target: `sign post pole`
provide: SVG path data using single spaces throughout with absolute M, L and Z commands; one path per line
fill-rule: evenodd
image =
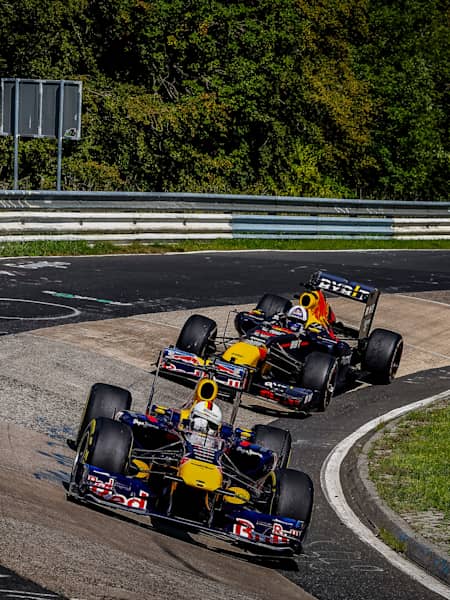
M 20 79 L 15 79 L 15 85 L 14 114 L 14 178 L 13 189 L 16 190 L 18 189 L 18 155 L 19 133 L 19 91 Z
M 59 192 L 61 189 L 61 174 L 62 156 L 63 134 L 63 122 L 64 114 L 63 116 L 64 98 L 64 81 L 61 79 L 59 87 L 59 104 L 58 137 L 57 167 L 57 184 L 56 188 Z

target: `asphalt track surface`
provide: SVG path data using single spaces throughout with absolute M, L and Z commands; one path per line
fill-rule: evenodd
M 249 252 L 92 257 L 69 257 L 42 259 L 5 259 L 0 261 L 0 276 L 2 284 L 0 303 L 0 334 L 9 334 L 62 324 L 173 310 L 251 302 L 266 292 L 291 295 L 314 270 L 321 269 L 376 286 L 388 293 L 404 292 L 450 290 L 449 253 L 445 251 L 349 252 L 273 252 L 255 251 Z
M 0 331 L 4 335 L 69 323 L 115 318 L 148 313 L 251 302 L 267 291 L 290 295 L 311 272 L 319 268 L 378 286 L 385 293 L 403 293 L 432 292 L 436 298 L 450 289 L 450 253 L 440 251 L 418 252 L 371 252 L 309 253 L 287 252 L 209 253 L 190 255 L 164 255 L 28 259 L 7 259 L 0 261 L 0 273 L 3 289 L 0 305 Z M 304 419 L 281 418 L 276 424 L 290 428 L 295 443 L 291 466 L 301 468 L 310 473 L 316 483 L 316 499 L 313 523 L 304 554 L 296 562 L 277 566 L 283 575 L 321 600 L 397 599 L 437 600 L 439 597 L 390 566 L 381 555 L 367 547 L 339 522 L 323 496 L 318 485 L 321 465 L 334 445 L 365 422 L 394 408 L 450 388 L 450 368 L 444 366 L 435 370 L 407 375 L 385 388 L 368 387 L 336 398 L 325 414 Z M 15 597 L 2 594 L 2 589 L 27 589 L 27 597 L 60 597 L 14 575 L 9 571 L 0 569 L 0 597 Z M 417 319 L 425 317 L 419 307 Z

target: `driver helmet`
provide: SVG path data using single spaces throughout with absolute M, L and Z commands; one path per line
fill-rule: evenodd
M 302 306 L 298 305 L 293 307 L 288 311 L 287 316 L 287 327 L 293 331 L 297 331 L 307 322 L 308 318 L 308 311 Z
M 192 430 L 201 432 L 213 435 L 218 433 L 222 420 L 222 410 L 214 403 L 210 403 L 203 401 L 201 401 L 194 406 L 191 413 L 190 426 Z

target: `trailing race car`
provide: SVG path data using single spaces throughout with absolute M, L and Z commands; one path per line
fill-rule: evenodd
M 175 345 L 162 350 L 161 367 L 166 373 L 192 379 L 201 377 L 204 369 L 212 369 L 214 378 L 224 390 L 243 386 L 248 393 L 300 410 L 326 410 L 336 388 L 346 388 L 360 378 L 378 384 L 389 384 L 396 375 L 404 344 L 400 334 L 384 329 L 371 329 L 380 293 L 378 289 L 320 271 L 312 275 L 308 283 L 304 284 L 305 290 L 298 298 L 298 306 L 293 306 L 291 301 L 281 296 L 266 293 L 252 311 L 237 312 L 234 322 L 239 336 L 218 338 L 216 321 L 201 315 L 193 315 L 186 321 Z M 324 291 L 364 304 L 359 330 L 336 321 L 334 313 L 324 295 Z
M 235 428 L 234 424 L 240 400 L 237 394 L 229 424 L 222 421 L 222 413 L 217 400 L 218 384 L 207 376 L 198 382 L 192 399 L 181 408 L 171 408 L 153 403 L 154 392 L 153 388 L 145 413 L 131 411 L 131 393 L 126 389 L 102 383 L 95 384 L 91 390 L 76 440 L 70 445 L 76 449 L 68 493 L 69 499 L 121 509 L 150 516 L 153 525 L 160 526 L 166 522 L 226 539 L 255 553 L 291 555 L 300 552 L 310 520 L 313 502 L 313 483 L 306 473 L 288 468 L 291 443 L 289 431 L 266 425 L 257 425 L 251 429 Z

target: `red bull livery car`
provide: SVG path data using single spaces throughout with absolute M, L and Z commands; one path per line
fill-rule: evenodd
M 380 293 L 378 289 L 318 270 L 312 275 L 308 283 L 304 284 L 305 291 L 297 297 L 298 302 L 294 307 L 290 300 L 273 294 L 264 294 L 254 310 L 236 313 L 234 323 L 239 336 L 218 338 L 216 321 L 201 315 L 193 315 L 185 323 L 175 345 L 164 349 L 161 356 L 161 368 L 168 374 L 194 380 L 203 377 L 204 369 L 210 369 L 222 390 L 243 389 L 249 393 L 301 411 L 317 410 L 324 411 L 328 405 L 336 388 L 345 388 L 359 379 L 379 384 L 390 383 L 396 374 L 402 354 L 403 342 L 401 334 L 381 328 L 371 329 Z M 358 330 L 338 322 L 325 294 L 334 294 L 360 304 L 364 309 Z
M 235 400 L 231 422 L 224 422 L 217 397 L 218 384 L 210 378 L 204 378 L 197 384 L 192 400 L 179 409 L 155 404 L 151 398 L 144 413 L 131 411 L 131 395 L 126 389 L 101 383 L 92 387 L 76 440 L 70 444 L 76 451 L 68 493 L 69 499 L 115 508 L 149 516 L 153 524 L 175 523 L 179 527 L 202 532 L 227 540 L 257 554 L 291 555 L 300 552 L 310 520 L 313 502 L 313 484 L 308 474 L 288 467 L 291 439 L 289 431 L 265 425 L 257 425 L 251 429 L 236 428 L 233 424 L 240 401 Z

